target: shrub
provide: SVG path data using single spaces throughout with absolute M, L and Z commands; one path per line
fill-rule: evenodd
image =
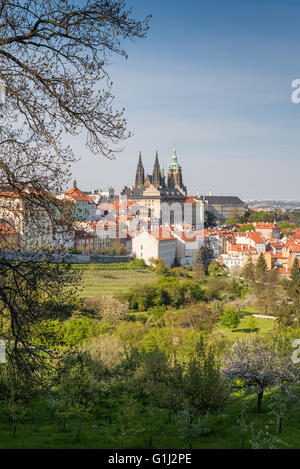
M 234 329 L 238 327 L 240 323 L 240 318 L 237 312 L 233 310 L 227 310 L 229 311 L 225 311 L 223 315 L 221 317 L 221 322 L 222 326 L 232 329 Z
M 88 353 L 92 359 L 94 361 L 101 366 L 103 370 L 107 373 L 114 371 L 121 362 L 124 356 L 125 352 L 125 348 L 121 341 L 115 336 L 106 334 L 99 337 L 96 337 L 86 343 L 83 343 L 81 350 Z
M 144 259 L 137 259 L 137 258 L 133 260 L 132 261 L 130 264 L 131 267 L 136 268 L 140 268 L 142 269 L 147 267 L 146 263 L 145 263 Z
M 175 277 L 163 277 L 156 283 L 148 285 L 137 285 L 129 290 L 122 298 L 122 302 L 126 300 L 129 304 L 129 308 L 136 311 L 146 311 L 150 308 L 156 306 L 171 305 L 169 306 L 177 307 L 183 304 L 203 299 L 204 294 L 200 285 L 190 280 L 186 280 L 181 282 Z
M 81 318 L 72 318 L 64 323 L 64 342 L 66 346 L 73 347 L 82 343 L 87 340 L 99 334 L 100 332 L 98 326 L 102 325 L 97 321 L 92 320 L 88 318 L 83 317 Z
M 88 298 L 84 300 L 84 307 L 88 310 L 92 311 L 100 318 L 105 322 L 116 325 L 115 324 L 123 319 L 125 319 L 128 313 L 128 303 L 123 303 L 113 297 L 103 296 L 99 298 Z

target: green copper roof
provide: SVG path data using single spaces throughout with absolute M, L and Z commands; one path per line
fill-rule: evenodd
M 181 166 L 179 164 L 177 159 L 176 148 L 174 147 L 173 151 L 172 160 L 169 166 L 168 165 L 168 169 L 173 170 L 181 170 Z

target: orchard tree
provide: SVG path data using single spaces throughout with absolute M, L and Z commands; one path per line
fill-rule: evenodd
M 286 383 L 295 383 L 299 378 L 297 369 L 290 358 L 276 354 L 269 345 L 265 344 L 261 339 L 255 337 L 244 341 L 238 340 L 235 342 L 224 358 L 223 363 L 223 371 L 226 377 L 232 381 L 238 387 L 242 387 L 249 391 L 254 391 L 257 395 L 257 411 L 261 413 L 263 396 L 266 389 L 271 388 Z
M 6 402 L 8 411 L 8 420 L 10 428 L 12 432 L 12 436 L 15 437 L 18 424 L 24 416 L 32 400 L 32 396 L 37 397 L 39 390 L 36 386 L 32 386 L 31 377 L 27 374 L 25 379 L 21 379 L 24 377 L 19 375 L 19 371 L 13 362 L 7 359 L 6 363 L 0 364 L 0 382 L 1 398 Z
M 56 411 L 59 417 L 63 418 L 63 431 L 65 431 L 67 419 L 72 416 L 77 416 L 80 420 L 75 439 L 76 443 L 80 441 L 80 436 L 82 428 L 82 424 L 86 417 L 90 414 L 97 399 L 100 387 L 99 378 L 96 372 L 96 368 L 89 356 L 85 353 L 77 353 L 66 357 L 61 366 L 58 372 L 56 391 L 57 393 L 57 402 Z
M 166 375 L 168 370 L 168 363 L 166 355 L 164 352 L 155 347 L 154 349 L 149 352 L 142 353 L 139 357 L 139 361 L 134 372 L 132 383 L 133 389 L 139 392 L 141 398 L 147 391 L 149 382 L 155 381 L 158 382 L 162 381 Z
M 184 374 L 183 387 L 184 397 L 188 404 L 192 419 L 196 416 L 206 414 L 207 412 L 216 413 L 224 409 L 228 402 L 229 398 L 229 391 L 226 383 L 223 378 L 218 361 L 217 360 L 213 348 L 206 343 L 202 336 L 201 336 L 194 353 L 190 358 L 187 364 L 186 370 Z
M 168 423 L 170 423 L 172 414 L 177 412 L 182 409 L 183 405 L 183 366 L 175 359 L 172 365 L 169 360 L 166 363 L 167 367 L 165 373 L 156 377 L 152 376 L 148 381 L 147 386 L 147 391 L 150 397 L 152 405 L 168 410 Z
M 0 5 L 0 73 L 1 87 L 5 89 L 5 98 L 1 104 L 0 137 L 0 187 L 5 196 L 1 198 L 1 222 L 8 222 L 14 225 L 20 214 L 17 201 L 21 201 L 31 228 L 26 240 L 34 254 L 38 249 L 32 241 L 45 233 L 46 223 L 52 236 L 52 227 L 58 217 L 67 221 L 67 229 L 72 227 L 73 211 L 56 197 L 70 178 L 70 164 L 79 159 L 65 142 L 65 137 L 71 138 L 80 135 L 85 141 L 87 148 L 96 155 L 112 158 L 121 150 L 120 143 L 129 137 L 123 110 L 119 111 L 114 108 L 111 90 L 112 83 L 107 70 L 112 55 L 117 54 L 126 57 L 121 41 L 145 37 L 148 29 L 148 18 L 142 21 L 136 20 L 123 0 L 1 0 Z M 31 341 L 28 332 L 29 326 L 38 322 L 45 313 L 44 303 L 56 296 L 68 296 L 67 287 L 75 282 L 74 275 L 63 265 L 54 268 L 50 256 L 46 257 L 47 262 L 42 263 L 19 261 L 12 263 L 1 258 L 0 271 L 0 314 L 10 317 L 13 346 L 10 358 L 23 374 L 27 372 L 19 350 L 20 346 L 39 363 L 42 354 Z
M 140 414 L 142 410 L 141 403 L 131 394 L 124 392 L 118 397 L 118 409 L 117 416 L 118 426 L 118 430 L 116 435 L 112 434 L 111 429 L 109 432 L 108 437 L 118 444 L 120 444 L 123 449 L 131 445 L 139 433 L 144 433 L 146 429 L 141 425 L 143 425 L 140 418 Z
M 193 331 L 202 330 L 211 331 L 214 325 L 218 320 L 218 316 L 216 312 L 212 309 L 204 302 L 196 302 L 198 303 L 193 303 L 187 306 L 177 318 L 177 321 L 179 325 L 184 327 L 189 326 Z
M 294 391 L 293 386 L 289 385 L 283 385 L 278 386 L 278 388 L 272 393 L 269 405 L 270 413 L 272 415 L 275 417 L 277 424 L 277 429 L 278 433 L 282 433 L 283 421 L 286 417 L 287 411 L 296 397 L 296 395 Z
M 121 340 L 114 336 L 110 334 L 102 334 L 88 341 L 83 343 L 81 347 L 80 346 L 81 351 L 88 353 L 93 361 L 102 369 L 105 374 L 109 376 L 115 375 L 123 360 L 125 356 L 125 347 Z
M 126 319 L 128 312 L 128 303 L 123 303 L 113 297 L 103 295 L 102 297 L 96 298 L 87 298 L 84 302 L 84 306 L 89 310 L 94 312 L 96 317 L 110 324 L 116 325 L 122 320 Z
M 188 441 L 189 449 L 192 450 L 192 441 L 201 437 L 210 433 L 211 431 L 209 424 L 210 419 L 208 414 L 203 415 L 198 417 L 197 420 L 193 420 L 192 414 L 187 401 L 185 401 L 184 409 L 178 412 L 176 416 L 177 429 L 179 434 L 180 438 L 184 439 Z

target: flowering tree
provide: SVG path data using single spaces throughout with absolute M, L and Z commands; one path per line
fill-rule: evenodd
M 282 356 L 273 351 L 268 344 L 256 337 L 246 340 L 237 340 L 223 360 L 223 371 L 227 378 L 233 381 L 237 387 L 242 387 L 249 390 L 254 390 L 257 395 L 257 411 L 261 413 L 263 396 L 265 389 L 277 386 L 284 383 L 296 383 L 299 378 L 299 371 L 292 362 L 290 358 Z

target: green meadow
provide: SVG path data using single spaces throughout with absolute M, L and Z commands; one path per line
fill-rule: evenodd
M 144 284 L 153 282 L 157 280 L 157 275 L 154 274 L 151 269 L 145 268 L 138 269 L 134 268 L 128 262 L 123 264 L 103 264 L 77 265 L 73 267 L 82 272 L 82 281 L 79 292 L 79 296 L 82 298 L 91 297 L 98 297 L 104 295 L 112 296 L 119 293 L 123 293 L 131 287 L 137 284 Z

